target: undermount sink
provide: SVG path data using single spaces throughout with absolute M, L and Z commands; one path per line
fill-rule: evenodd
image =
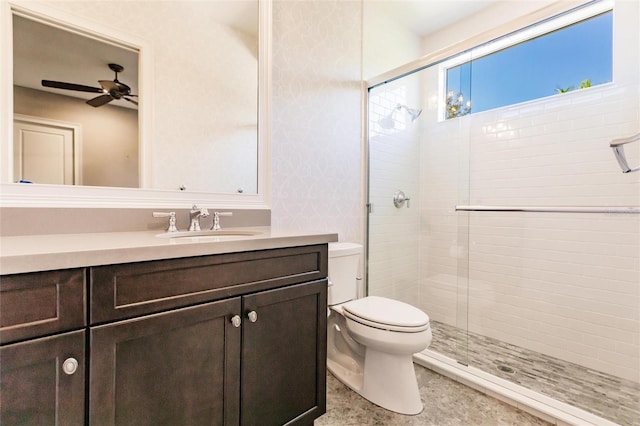
M 210 237 L 233 237 L 254 236 L 262 234 L 262 232 L 249 230 L 242 230 L 224 229 L 222 230 L 212 230 L 190 231 L 166 232 L 166 233 L 155 235 L 161 238 L 179 239 L 184 238 L 193 238 L 204 239 L 203 237 L 214 240 Z

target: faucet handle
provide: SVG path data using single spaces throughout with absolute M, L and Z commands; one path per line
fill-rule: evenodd
M 168 217 L 169 219 L 169 225 L 167 231 L 168 232 L 177 232 L 178 228 L 176 226 L 176 213 L 174 212 L 154 212 L 152 213 L 153 217 Z
M 220 224 L 219 218 L 222 216 L 233 216 L 233 212 L 214 212 L 214 217 L 212 225 L 210 229 L 213 230 L 221 230 L 222 228 Z

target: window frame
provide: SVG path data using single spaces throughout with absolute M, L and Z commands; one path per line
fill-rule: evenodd
M 581 7 L 546 19 L 540 22 L 532 24 L 521 29 L 454 55 L 438 64 L 438 95 L 441 102 L 438 102 L 438 122 L 451 120 L 446 118 L 447 74 L 448 70 L 471 61 L 514 46 L 553 32 L 610 11 L 614 10 L 614 0 L 596 0 Z M 533 101 L 542 98 L 535 98 L 528 101 Z M 509 104 L 502 107 L 505 107 L 516 104 Z M 472 109 L 469 115 L 474 114 Z

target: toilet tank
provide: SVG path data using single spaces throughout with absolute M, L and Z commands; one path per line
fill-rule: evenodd
M 357 279 L 360 256 L 362 252 L 362 245 L 353 243 L 328 243 L 328 273 L 330 284 L 328 291 L 328 305 L 333 305 L 346 302 L 357 298 L 357 291 L 358 283 Z

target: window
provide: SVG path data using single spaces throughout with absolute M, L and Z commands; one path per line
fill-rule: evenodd
M 444 116 L 448 119 L 544 97 L 606 83 L 612 82 L 612 37 L 613 13 L 610 9 L 602 12 L 603 2 L 596 4 L 599 9 L 579 10 L 580 16 L 567 23 L 567 18 L 572 19 L 571 14 L 550 20 L 452 58 L 442 66 L 446 76 L 446 103 Z M 585 12 L 590 12 L 591 16 L 584 18 Z

